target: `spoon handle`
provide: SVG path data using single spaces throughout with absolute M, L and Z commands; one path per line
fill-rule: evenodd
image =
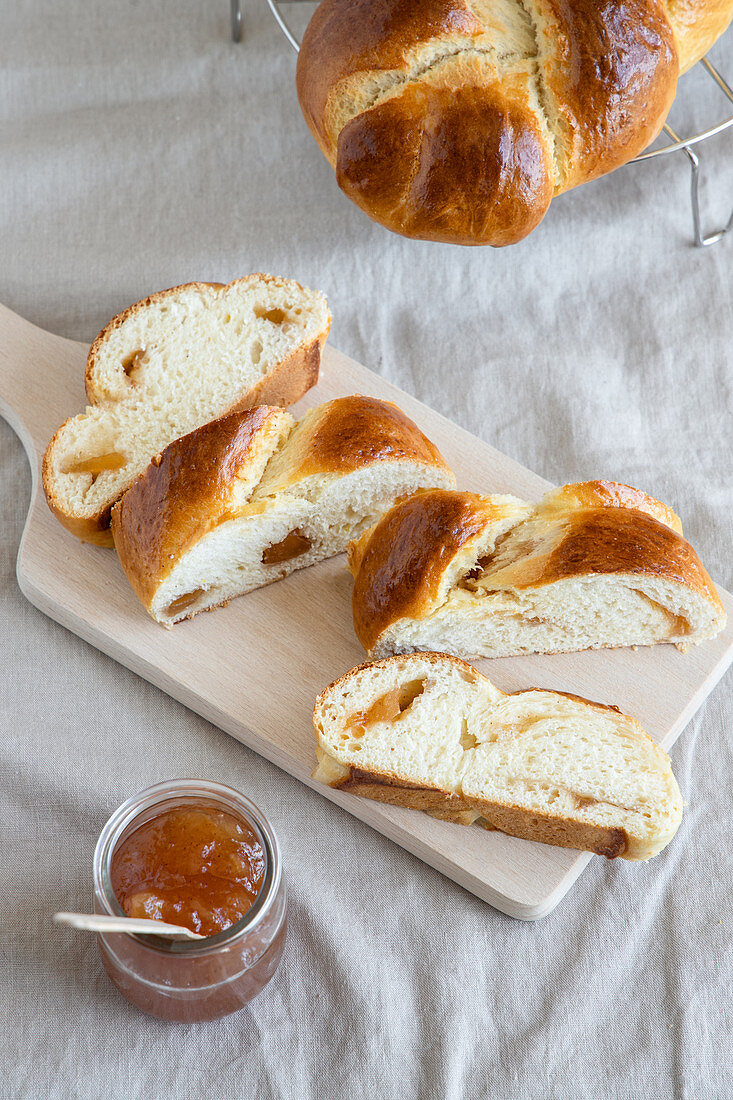
M 129 918 L 92 914 L 58 912 L 53 915 L 53 921 L 76 929 L 98 932 L 120 932 L 130 934 L 147 934 L 179 939 L 201 940 L 205 937 L 186 928 L 155 920 Z

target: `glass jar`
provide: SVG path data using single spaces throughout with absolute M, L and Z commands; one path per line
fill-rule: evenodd
M 265 871 L 260 891 L 248 912 L 229 928 L 203 941 L 170 940 L 162 937 L 132 935 L 124 933 L 101 933 L 98 938 L 102 960 L 109 977 L 123 995 L 140 1010 L 166 1020 L 191 1022 L 214 1019 L 236 1011 L 257 995 L 273 976 L 283 952 L 286 924 L 286 895 L 278 842 L 268 821 L 251 801 L 233 788 L 213 782 L 183 779 L 157 784 L 132 797 L 115 811 L 100 835 L 94 858 L 94 909 L 99 914 L 125 916 L 112 888 L 110 871 L 114 850 L 133 830 L 164 811 L 191 805 L 225 811 L 243 820 L 254 831 L 265 853 Z

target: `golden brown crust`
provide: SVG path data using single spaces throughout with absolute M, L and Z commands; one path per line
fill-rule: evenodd
M 418 494 L 396 505 L 384 515 L 365 539 L 360 560 L 352 558 L 356 570 L 352 599 L 352 608 L 355 633 L 368 653 L 378 638 L 391 623 L 403 618 L 421 618 L 432 605 L 446 569 L 460 549 L 483 532 L 491 517 L 487 499 L 472 493 L 447 490 L 434 490 Z
M 714 585 L 691 545 L 677 531 L 679 520 L 670 509 L 632 487 L 601 481 L 566 486 L 545 498 L 531 518 L 532 530 L 527 548 L 517 547 L 516 557 L 502 567 L 500 560 L 490 575 L 490 585 L 522 590 L 542 586 L 565 578 L 620 573 L 656 576 L 682 584 L 724 611 Z M 433 612 L 445 569 L 461 545 L 470 540 L 490 519 L 489 500 L 475 494 L 433 490 L 396 505 L 362 539 L 349 558 L 355 575 L 352 602 L 354 629 L 368 653 L 391 625 L 404 618 L 421 619 Z M 546 527 L 537 529 L 543 518 Z
M 429 789 L 387 783 L 375 776 L 373 779 L 357 778 L 338 784 L 338 789 L 387 804 L 421 811 L 439 819 L 456 824 L 468 825 L 473 823 L 478 812 L 458 796 Z
M 170 444 L 143 472 L 112 509 L 112 535 L 121 564 L 134 590 L 145 607 L 149 607 L 157 587 L 173 568 L 186 549 L 230 514 L 232 492 L 238 472 L 250 459 L 268 425 L 273 427 L 286 415 L 281 408 L 261 406 L 208 423 Z
M 555 815 L 540 813 L 517 806 L 511 807 L 483 800 L 467 800 L 451 793 L 389 782 L 376 775 L 354 774 L 353 778 L 338 784 L 339 789 L 388 804 L 421 811 L 455 824 L 473 825 L 477 814 L 482 817 L 484 826 L 515 837 L 567 848 L 589 851 L 610 859 L 624 855 L 628 847 L 628 837 L 623 829 L 585 824 Z
M 668 506 L 642 491 L 624 483 L 601 480 L 568 484 L 546 495 L 538 507 L 544 513 L 552 511 L 561 511 L 576 507 L 590 509 L 619 507 L 644 512 L 676 531 L 679 535 L 683 534 L 681 520 Z
M 733 0 L 667 0 L 666 7 L 675 33 L 680 62 L 680 72 L 684 73 L 701 58 L 726 29 L 733 16 Z
M 402 67 L 409 52 L 420 44 L 443 35 L 479 36 L 483 26 L 461 0 L 419 0 L 419 4 L 397 0 L 323 0 L 312 17 L 304 35 L 298 59 L 296 81 L 298 97 L 306 122 L 327 156 L 333 161 L 336 149 L 326 128 L 326 110 L 328 98 L 333 86 L 351 74 L 376 70 L 385 71 Z
M 664 524 L 643 512 L 616 508 L 582 511 L 577 516 L 569 515 L 560 540 L 548 553 L 539 553 L 496 573 L 497 583 L 509 584 L 519 589 L 530 588 L 571 577 L 617 573 L 649 575 L 675 581 L 691 589 L 722 608 L 715 587 L 690 544 Z
M 560 118 L 554 126 L 561 192 L 599 176 L 628 162 L 658 135 L 674 97 L 679 68 L 673 31 L 660 0 L 608 0 L 600 5 L 596 0 L 539 0 L 538 7 L 545 25 L 541 43 L 540 63 L 545 94 L 553 101 Z
M 437 448 L 405 413 L 394 403 L 363 395 L 353 395 L 333 400 L 314 410 L 299 428 L 297 434 L 299 457 L 289 468 L 288 481 L 293 484 L 310 476 L 331 473 L 343 475 L 379 462 L 404 460 L 449 469 Z
M 488 801 L 472 799 L 470 803 L 495 829 L 513 836 L 562 847 L 588 851 L 611 858 L 623 856 L 628 846 L 628 838 L 624 829 L 604 827 L 576 821 L 560 816 L 534 811 L 518 806 L 505 806 Z
M 402 93 L 353 118 L 341 131 L 338 141 L 336 173 L 339 186 L 371 219 L 404 236 L 465 245 L 509 245 L 523 238 L 540 223 L 552 199 L 554 176 L 550 146 L 532 107 L 529 74 L 525 73 L 473 87 L 438 87 L 426 83 L 409 85 Z
M 264 377 L 246 397 L 232 407 L 228 412 L 236 412 L 262 405 L 287 407 L 295 403 L 318 382 L 322 350 L 327 338 L 327 331 L 322 337 L 296 350 L 286 359 L 280 362 L 274 371 Z
M 660 0 L 527 0 L 516 8 L 515 24 L 524 24 L 523 35 L 466 0 L 322 0 L 305 34 L 298 61 L 297 90 L 305 120 L 336 172 L 340 187 L 373 219 L 403 235 L 464 244 L 508 244 L 523 238 L 542 218 L 552 195 L 623 165 L 646 147 L 660 131 L 674 96 L 679 68 L 678 44 L 684 66 L 721 32 L 730 17 L 731 0 L 668 0 L 669 13 Z

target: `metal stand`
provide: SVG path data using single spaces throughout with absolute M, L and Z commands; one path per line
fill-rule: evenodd
M 231 20 L 231 29 L 232 39 L 235 43 L 239 43 L 242 39 L 243 27 L 243 13 L 241 0 L 230 0 Z
M 672 139 L 671 143 L 656 149 L 649 149 L 635 158 L 631 163 L 638 163 L 659 156 L 683 150 L 688 159 L 691 173 L 690 192 L 694 244 L 699 247 L 706 247 L 722 239 L 733 227 L 733 211 L 724 227 L 705 236 L 702 231 L 699 190 L 700 176 L 700 156 L 692 147 L 733 126 L 733 115 L 705 130 L 682 139 L 667 123 L 662 129 Z M 298 53 L 300 46 L 298 40 L 289 26 L 280 9 L 283 3 L 303 2 L 300 0 L 266 0 L 269 7 L 280 29 L 292 48 Z M 733 90 L 706 56 L 699 63 L 711 77 L 729 102 L 733 104 Z M 243 21 L 242 8 L 244 0 L 231 0 L 232 26 L 232 37 L 235 42 L 241 41 Z
M 663 126 L 664 131 L 673 141 L 669 144 L 657 149 L 648 150 L 636 157 L 632 163 L 636 163 L 658 156 L 681 150 L 683 150 L 689 160 L 691 173 L 691 185 L 690 189 L 694 244 L 699 247 L 706 247 L 719 241 L 733 226 L 733 211 L 724 227 L 705 236 L 702 232 L 699 196 L 700 158 L 693 146 L 733 126 L 733 115 L 716 125 L 687 138 L 682 138 L 667 124 Z M 706 56 L 699 63 L 715 82 L 730 103 L 733 103 L 733 90 Z

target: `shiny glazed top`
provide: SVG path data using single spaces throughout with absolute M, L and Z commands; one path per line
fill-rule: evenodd
M 555 195 L 627 163 L 657 137 L 673 100 L 678 74 L 692 64 L 725 29 L 733 9 L 732 0 L 322 0 L 306 31 L 298 58 L 297 92 L 305 120 L 336 173 L 339 186 L 368 216 L 395 232 L 411 237 L 468 245 L 515 243 L 537 226 Z
M 159 920 L 184 926 L 205 936 L 217 935 L 239 921 L 252 906 L 261 888 L 265 871 L 265 854 L 257 836 L 245 821 L 227 812 L 204 805 L 190 804 L 163 811 L 133 830 L 113 851 L 110 870 L 111 884 L 120 905 L 128 916 Z

